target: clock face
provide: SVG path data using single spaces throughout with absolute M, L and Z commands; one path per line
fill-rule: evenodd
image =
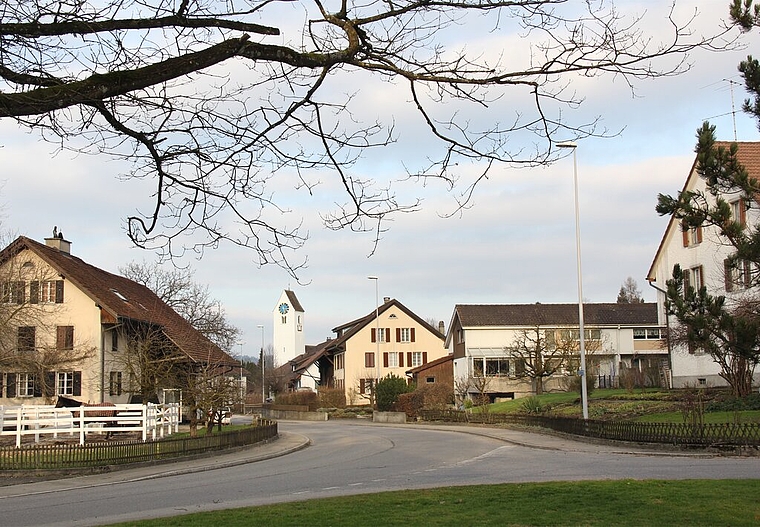
M 281 303 L 279 306 L 279 312 L 284 315 L 285 314 L 289 311 L 289 307 L 287 303 Z

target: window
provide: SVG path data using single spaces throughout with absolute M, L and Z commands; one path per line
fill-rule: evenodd
M 372 388 L 374 383 L 374 379 L 366 379 L 362 378 L 364 379 L 360 379 L 360 394 L 367 394 L 372 392 Z
M 36 328 L 33 326 L 19 326 L 17 332 L 17 346 L 19 352 L 33 352 L 36 348 Z
M 746 207 L 745 202 L 741 199 L 737 199 L 739 200 L 734 201 L 729 204 L 731 208 L 732 216 L 734 221 L 742 225 L 746 225 Z
M 397 332 L 396 338 L 397 342 L 415 342 L 415 328 L 397 328 L 396 332 Z
M 375 356 L 374 352 L 366 352 L 365 355 L 364 364 L 365 362 L 365 368 L 374 368 L 375 366 Z
M 484 372 L 484 358 L 472 358 L 473 364 L 473 375 L 476 376 L 482 377 Z
M 508 376 L 510 371 L 508 359 L 504 358 L 496 358 L 492 359 L 486 359 L 485 366 L 486 376 Z
M 435 377 L 426 377 L 426 382 L 427 384 L 431 384 L 435 383 L 436 379 Z
M 345 365 L 345 355 L 342 353 L 335 355 L 334 369 L 336 370 L 340 370 L 344 369 Z
M 633 328 L 633 340 L 662 340 L 661 328 Z
M 115 395 L 117 396 L 122 394 L 122 372 L 118 371 L 110 371 L 109 388 L 109 394 L 113 396 Z
M 411 352 L 411 358 L 410 367 L 415 367 L 423 365 L 423 352 Z
M 458 329 L 457 332 L 457 343 L 462 344 L 460 343 L 464 343 L 464 330 L 462 329 Z
M 17 376 L 17 388 L 16 392 L 18 397 L 33 397 L 35 392 L 34 387 L 35 389 L 34 375 L 27 373 L 18 373 Z
M 691 286 L 695 291 L 699 291 L 704 285 L 703 278 L 703 266 L 698 266 L 684 271 L 684 294 L 686 294 Z
M 393 352 L 387 354 L 388 358 L 388 362 L 387 367 L 389 367 L 394 368 L 399 367 L 398 354 L 399 353 Z
M 57 326 L 57 335 L 56 348 L 59 350 L 74 350 L 74 326 Z
M 750 261 L 737 260 L 730 258 L 724 259 L 724 283 L 725 289 L 729 292 L 738 289 L 743 289 L 751 287 L 752 283 L 752 265 Z
M 2 301 L 5 303 L 23 304 L 25 300 L 25 281 L 10 281 L 2 283 Z
M 73 387 L 74 385 L 74 381 L 73 372 L 58 372 L 57 377 L 57 395 L 73 395 L 74 391 Z
M 390 342 L 389 337 L 390 339 L 390 328 L 377 328 L 373 327 L 371 330 L 371 342 Z M 379 339 L 377 337 L 379 334 Z
M 696 227 L 688 226 L 684 223 L 682 223 L 682 228 L 683 246 L 688 247 L 700 244 L 702 241 L 702 227 L 700 226 Z
M 115 351 L 114 352 L 118 351 L 118 333 L 116 329 L 112 329 L 111 332 L 111 351 Z

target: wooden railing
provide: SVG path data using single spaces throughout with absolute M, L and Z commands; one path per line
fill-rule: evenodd
M 20 448 L 8 447 L 0 449 L 0 470 L 74 469 L 144 462 L 152 462 L 248 445 L 272 439 L 278 436 L 277 423 L 272 421 L 261 421 L 255 426 L 229 432 L 210 434 L 192 438 L 187 437 L 160 439 L 153 441 L 131 441 L 102 443 L 59 445 L 24 445 Z
M 87 434 L 95 433 L 132 432 L 140 432 L 144 441 L 170 435 L 178 430 L 180 418 L 180 409 L 177 403 L 159 405 L 148 403 L 147 405 L 133 404 L 122 404 L 111 406 L 85 406 L 69 408 L 58 408 L 48 405 L 26 405 L 11 407 L 0 406 L 0 436 L 16 436 L 16 448 L 21 447 L 24 436 L 33 436 L 35 443 L 39 443 L 41 438 L 47 435 L 55 439 L 61 436 L 79 436 L 79 444 L 85 444 Z
M 422 419 L 431 421 L 463 422 L 489 424 L 506 423 L 540 427 L 575 435 L 621 441 L 669 444 L 688 447 L 760 447 L 760 423 L 728 423 L 695 425 L 683 423 L 650 423 L 627 421 L 610 421 L 586 420 L 573 418 L 512 414 L 488 413 L 471 413 L 453 410 L 431 410 L 421 412 Z

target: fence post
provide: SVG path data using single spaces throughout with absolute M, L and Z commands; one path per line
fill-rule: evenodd
M 142 440 L 144 443 L 147 439 L 147 425 L 148 427 L 147 420 L 148 416 L 147 415 L 147 405 L 143 404 L 141 409 L 142 417 Z
M 79 419 L 80 441 L 80 445 L 85 445 L 85 414 L 84 407 L 80 406 L 78 411 L 79 415 Z
M 22 434 L 21 436 L 22 424 L 22 407 L 17 408 L 16 425 L 16 448 L 20 448 L 21 444 L 21 440 Z

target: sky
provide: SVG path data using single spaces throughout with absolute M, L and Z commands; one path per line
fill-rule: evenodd
M 307 344 L 316 344 L 333 335 L 330 329 L 374 311 L 377 285 L 367 276 L 378 276 L 377 295 L 397 299 L 425 320 L 443 321 L 447 329 L 456 304 L 541 303 L 574 303 L 578 301 L 572 157 L 566 157 L 546 168 L 498 170 L 476 190 L 472 207 L 450 218 L 441 217 L 452 210 L 453 200 L 441 187 L 403 187 L 399 190 L 424 196 L 422 211 L 396 217 L 375 250 L 372 234 L 326 230 L 318 218 L 331 195 L 301 196 L 292 214 L 309 230 L 309 239 L 298 257 L 309 258 L 297 281 L 277 266 L 259 267 L 248 251 L 227 244 L 205 253 L 201 260 L 188 260 L 199 283 L 208 285 L 212 295 L 222 302 L 230 322 L 241 329 L 241 343 L 233 352 L 253 356 L 272 339 L 273 312 L 283 289 L 293 289 L 305 310 L 304 326 Z M 739 111 L 744 95 L 736 65 L 758 45 L 756 33 L 741 37 L 746 48 L 726 53 L 695 52 L 689 59 L 693 68 L 680 76 L 637 83 L 635 97 L 621 79 L 610 78 L 578 80 L 578 88 L 587 99 L 578 111 L 580 117 L 600 117 L 603 125 L 618 134 L 608 138 L 589 138 L 577 143 L 577 166 L 584 301 L 613 303 L 626 277 L 634 277 L 646 301 L 657 298 L 645 279 L 668 221 L 654 212 L 658 193 L 674 194 L 680 190 L 694 161 L 695 132 L 705 119 L 716 125 L 719 140 L 760 141 L 754 121 Z M 133 247 L 124 231 L 124 218 L 149 203 L 150 183 L 119 179 L 125 168 L 119 161 L 64 151 L 7 121 L 0 121 L 0 206 L 3 227 L 42 242 L 56 225 L 72 243 L 72 254 L 113 273 L 131 261 L 154 261 L 156 255 Z M 678 2 L 684 13 L 699 7 L 696 29 L 708 29 L 726 14 L 727 0 Z M 622 8 L 652 9 L 663 2 L 620 2 Z M 366 170 L 383 171 L 383 164 L 376 160 Z

